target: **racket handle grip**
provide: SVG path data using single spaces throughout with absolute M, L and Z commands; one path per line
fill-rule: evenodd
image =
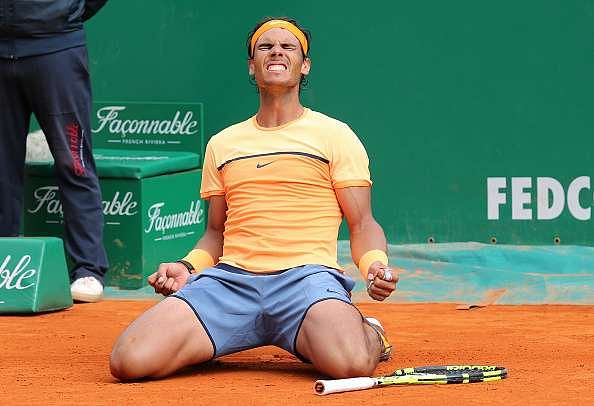
M 341 392 L 369 389 L 375 386 L 375 379 L 368 377 L 360 377 L 358 378 L 352 378 L 333 380 L 319 380 L 314 383 L 314 391 L 319 395 L 324 395 Z

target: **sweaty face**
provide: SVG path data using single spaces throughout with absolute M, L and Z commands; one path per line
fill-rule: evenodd
M 304 60 L 299 40 L 290 32 L 281 28 L 273 28 L 260 36 L 255 45 L 253 54 L 253 58 L 249 60 L 249 71 L 250 75 L 254 75 L 257 85 L 262 88 L 273 87 L 293 87 L 298 86 L 302 75 L 306 75 L 309 73 L 310 63 L 308 58 Z

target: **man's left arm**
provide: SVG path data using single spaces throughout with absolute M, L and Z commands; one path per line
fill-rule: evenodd
M 359 267 L 368 285 L 368 293 L 373 299 L 382 301 L 390 295 L 395 289 L 398 277 L 394 271 L 388 266 L 386 253 L 387 249 L 386 237 L 381 227 L 373 217 L 371 207 L 371 198 L 370 187 L 346 187 L 335 189 L 336 196 L 349 227 L 351 252 L 353 260 Z
M 83 21 L 86 21 L 92 17 L 104 6 L 107 1 L 108 0 L 86 0 L 85 3 L 85 10 L 83 16 Z

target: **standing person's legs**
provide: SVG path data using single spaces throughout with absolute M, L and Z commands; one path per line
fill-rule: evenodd
M 104 275 L 108 267 L 106 254 L 103 244 L 103 217 L 101 195 L 92 152 L 90 120 L 91 104 L 91 90 L 86 48 L 82 46 L 46 55 L 27 58 L 28 64 L 26 70 L 26 93 L 35 114 L 44 132 L 55 161 L 55 169 L 63 207 L 65 231 L 65 248 L 75 265 L 70 274 L 73 281 L 81 278 L 92 277 L 102 284 Z M 102 289 L 101 285 L 95 285 L 99 290 L 99 296 L 92 294 L 79 300 L 92 301 L 99 299 Z
M 17 60 L 0 59 L 0 192 L 0 237 L 11 237 L 18 236 L 23 210 L 23 197 L 24 167 L 26 148 L 26 140 L 31 112 L 20 86 L 19 74 L 20 70 L 19 66 L 21 62 Z

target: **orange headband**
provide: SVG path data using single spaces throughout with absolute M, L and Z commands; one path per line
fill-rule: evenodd
M 254 48 L 255 44 L 260 36 L 267 31 L 274 28 L 280 28 L 285 29 L 292 33 L 299 41 L 301 45 L 303 51 L 305 55 L 307 55 L 308 47 L 308 43 L 305 34 L 298 28 L 293 24 L 287 21 L 283 20 L 270 20 L 260 26 L 252 36 L 250 46 L 251 53 L 253 57 Z

